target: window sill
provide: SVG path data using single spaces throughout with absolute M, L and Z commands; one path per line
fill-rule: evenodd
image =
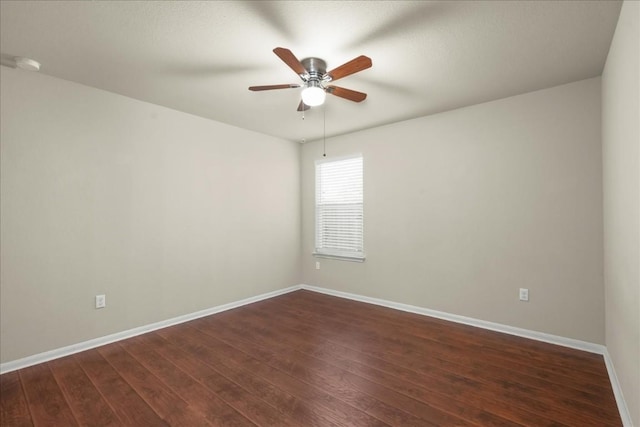
M 321 253 L 313 252 L 312 254 L 314 257 L 340 260 L 354 262 L 365 262 L 365 256 L 364 254 L 360 256 L 356 255 L 341 255 Z

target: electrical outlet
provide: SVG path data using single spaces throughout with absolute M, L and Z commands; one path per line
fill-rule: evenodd
M 106 307 L 106 297 L 103 293 L 102 295 L 96 295 L 95 300 L 95 305 L 96 309 L 102 308 Z
M 319 270 L 320 268 L 320 263 L 321 262 L 317 261 L 316 260 L 315 265 L 316 270 Z
M 529 301 L 529 290 L 525 288 L 520 288 L 519 291 L 519 297 L 520 301 Z

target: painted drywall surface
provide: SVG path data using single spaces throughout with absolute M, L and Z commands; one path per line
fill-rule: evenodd
M 602 124 L 604 215 L 604 256 L 606 315 L 606 345 L 613 362 L 634 425 L 640 425 L 640 186 L 640 29 L 640 2 L 624 1 L 602 78 Z
M 602 205 L 600 123 L 600 79 L 596 78 L 326 140 L 327 157 L 358 153 L 364 155 L 365 219 L 365 263 L 358 263 L 316 258 L 311 255 L 314 247 L 314 161 L 322 156 L 322 141 L 305 144 L 302 151 L 303 255 L 303 283 L 389 300 L 596 343 L 604 343 L 604 317 L 602 251 Z M 518 288 L 530 289 L 530 302 L 518 301 Z M 315 269 L 315 261 L 320 261 L 320 270 Z
M 43 75 L 1 67 L 1 362 L 5 362 L 300 283 L 300 195 L 299 145 Z M 94 295 L 105 293 L 107 308 L 95 310 Z

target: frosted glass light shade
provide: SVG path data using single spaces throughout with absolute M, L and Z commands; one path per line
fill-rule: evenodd
M 322 105 L 324 103 L 326 95 L 325 91 L 321 87 L 315 86 L 311 86 L 303 89 L 301 94 L 302 100 L 305 104 L 311 107 L 316 106 Z

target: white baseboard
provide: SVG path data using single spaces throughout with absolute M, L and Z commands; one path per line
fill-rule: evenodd
M 604 354 L 605 347 L 601 345 L 569 338 L 511 326 L 477 319 L 448 313 L 406 304 L 344 292 L 314 286 L 304 285 L 300 288 L 317 292 L 339 297 L 386 307 L 403 311 L 437 318 L 445 320 L 518 336 L 581 350 L 593 353 Z
M 228 310 L 301 289 L 299 285 L 295 285 L 290 287 L 266 293 L 256 296 L 218 306 L 139 327 L 97 338 L 30 356 L 16 360 L 7 362 L 0 364 L 0 374 L 6 373 L 80 352 L 111 343 L 129 338 L 149 332 Z
M 605 347 L 604 354 L 604 359 L 614 394 L 615 399 L 617 404 L 624 427 L 633 427 L 632 419 L 624 398 L 621 386 L 618 379 L 613 363 L 613 362 L 607 349 Z
M 500 332 L 603 355 L 616 401 L 624 426 L 629 427 L 633 426 L 630 415 L 610 356 L 605 346 L 597 344 L 511 326 L 448 313 L 411 305 L 324 288 L 302 284 L 270 292 L 162 321 L 79 343 L 30 356 L 20 359 L 0 364 L 0 374 L 6 373 L 73 354 L 156 330 L 228 310 L 302 289 L 403 311 L 432 317 Z

